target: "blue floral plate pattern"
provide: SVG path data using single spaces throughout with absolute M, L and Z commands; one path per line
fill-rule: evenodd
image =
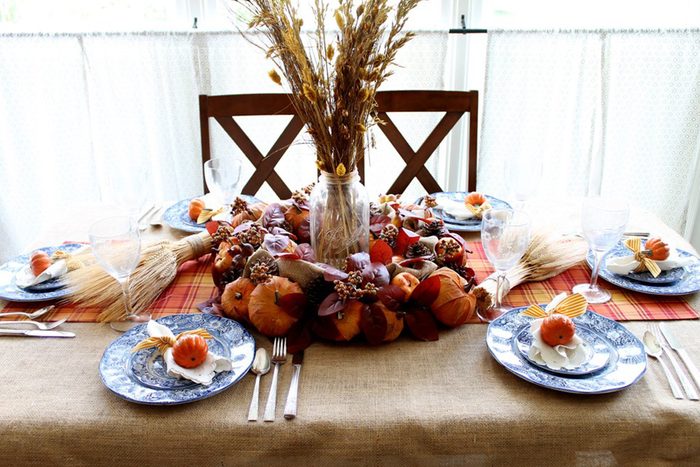
M 677 248 L 678 255 L 682 257 L 693 257 L 694 261 L 689 265 L 684 268 L 678 268 L 669 272 L 673 274 L 678 274 L 678 270 L 683 272 L 678 279 L 670 283 L 647 283 L 625 276 L 612 273 L 606 267 L 607 259 L 618 256 L 630 256 L 630 251 L 620 242 L 603 258 L 599 276 L 608 282 L 619 287 L 638 292 L 654 295 L 664 295 L 673 296 L 691 294 L 700 291 L 700 260 L 691 253 Z M 589 251 L 587 258 L 588 265 L 592 268 L 594 260 L 593 254 Z
M 198 233 L 204 231 L 206 227 L 204 224 L 198 224 L 189 217 L 189 204 L 192 199 L 184 199 L 169 207 L 163 214 L 163 221 L 172 228 L 192 233 Z M 240 194 L 239 197 L 251 204 L 262 202 L 259 199 L 252 196 Z
M 460 220 L 453 217 L 439 208 L 434 208 L 434 212 L 436 216 L 442 219 L 446 226 L 450 231 L 461 232 L 477 232 L 481 230 L 481 219 L 474 218 L 465 220 Z M 441 199 L 448 199 L 453 201 L 464 202 L 465 199 L 469 192 L 439 192 L 431 194 L 439 203 Z M 508 208 L 512 207 L 507 202 L 491 196 L 485 195 L 490 205 L 494 208 Z
M 60 278 L 54 279 L 30 288 L 22 289 L 16 285 L 16 274 L 30 263 L 31 252 L 14 258 L 0 266 L 0 299 L 16 302 L 36 302 L 54 300 L 65 297 L 69 294 L 69 290 L 63 287 Z M 84 247 L 84 244 L 71 243 L 57 246 L 45 247 L 31 251 L 44 250 L 48 255 L 52 255 L 55 251 L 60 250 L 70 253 Z
M 188 330 L 204 328 L 214 337 L 207 341 L 210 350 L 217 354 L 231 359 L 233 364 L 232 371 L 218 373 L 209 387 L 184 379 L 175 378 L 167 375 L 163 360 L 155 348 L 132 353 L 132 348 L 139 342 L 148 337 L 145 324 L 134 327 L 119 337 L 108 346 L 104 353 L 99 366 L 100 376 L 106 387 L 118 396 L 132 402 L 151 405 L 173 405 L 193 402 L 213 396 L 227 389 L 240 380 L 249 370 L 252 364 L 255 352 L 255 339 L 240 324 L 227 318 L 206 314 L 182 314 L 163 317 L 155 321 L 168 327 L 176 334 Z
M 642 343 L 623 326 L 590 310 L 583 315 L 573 319 L 576 325 L 596 333 L 598 337 L 606 342 L 606 347 L 611 350 L 607 363 L 596 371 L 581 375 L 556 374 L 533 364 L 521 354 L 517 338 L 524 329 L 529 328 L 532 319 L 519 314 L 527 307 L 521 307 L 510 311 L 490 323 L 487 332 L 486 341 L 488 350 L 495 359 L 510 372 L 527 381 L 542 387 L 563 392 L 579 394 L 600 394 L 618 391 L 628 387 L 637 382 L 646 371 L 646 357 Z

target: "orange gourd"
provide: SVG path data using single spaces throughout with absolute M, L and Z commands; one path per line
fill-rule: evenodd
M 252 324 L 262 333 L 267 336 L 284 336 L 299 319 L 292 316 L 284 309 L 280 305 L 280 299 L 289 294 L 303 294 L 301 287 L 288 279 L 280 276 L 273 276 L 270 280 L 264 283 L 258 284 L 250 295 L 250 299 L 248 304 L 249 318 Z
M 575 325 L 569 317 L 555 312 L 554 314 L 544 319 L 540 328 L 540 333 L 543 341 L 550 346 L 563 345 L 568 344 L 573 338 L 575 334 Z
M 465 204 L 470 204 L 474 206 L 478 206 L 483 204 L 487 201 L 484 195 L 480 193 L 476 192 L 470 192 L 465 199 Z
M 221 298 L 223 314 L 228 317 L 238 321 L 249 322 L 249 304 L 251 294 L 255 288 L 255 284 L 248 278 L 240 278 L 228 284 L 227 284 Z
M 662 261 L 667 259 L 670 255 L 670 249 L 667 243 L 663 242 L 660 238 L 651 238 L 645 242 L 645 250 L 650 259 L 657 261 Z
M 464 291 L 467 284 L 465 279 L 453 270 L 446 268 L 440 268 L 429 276 L 432 277 L 437 276 L 440 280 L 440 290 L 437 297 L 430 307 L 433 314 L 438 321 L 450 327 L 456 327 L 466 323 L 469 319 L 473 318 L 476 308 L 476 297 L 473 293 Z
M 198 335 L 187 334 L 178 338 L 172 349 L 172 354 L 176 364 L 184 368 L 194 368 L 202 364 L 206 359 L 208 351 L 208 345 L 205 339 Z
M 400 288 L 404 293 L 404 302 L 408 301 L 413 291 L 420 283 L 419 279 L 411 273 L 406 272 L 402 272 L 394 276 L 391 281 L 391 284 L 396 286 Z
M 188 209 L 188 214 L 192 221 L 196 221 L 204 208 L 205 208 L 205 202 L 200 199 L 194 199 L 190 201 Z
M 42 251 L 36 251 L 31 255 L 30 264 L 32 272 L 35 276 L 39 275 L 43 272 L 52 264 L 52 262 L 49 256 L 46 252 Z
M 357 300 L 350 300 L 343 311 L 340 318 L 335 314 L 318 318 L 314 325 L 314 330 L 319 336 L 323 338 L 340 342 L 349 341 L 361 333 L 361 321 L 364 304 Z
M 295 233 L 302 224 L 309 216 L 309 210 L 305 209 L 300 209 L 295 205 L 293 204 L 287 208 L 284 213 L 285 219 L 290 225 Z

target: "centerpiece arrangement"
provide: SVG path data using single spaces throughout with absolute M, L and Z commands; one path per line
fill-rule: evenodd
M 390 66 L 394 61 L 397 53 L 414 35 L 410 32 L 402 33 L 409 13 L 421 0 L 400 0 L 394 10 L 387 0 L 365 0 L 355 7 L 353 0 L 339 0 L 337 9 L 333 15 L 338 31 L 332 34 L 327 32 L 326 19 L 329 15 L 328 5 L 320 0 L 314 0 L 315 29 L 310 33 L 302 32 L 303 23 L 291 0 L 247 0 L 239 3 L 249 10 L 253 17 L 248 26 L 260 31 L 265 39 L 260 45 L 276 67 L 268 73 L 274 82 L 288 87 L 295 110 L 305 124 L 315 150 L 317 168 L 322 173 L 309 199 L 311 244 L 319 261 L 341 268 L 348 255 L 369 250 L 369 203 L 365 188 L 360 184 L 357 167 L 363 160 L 367 143 L 367 131 L 374 124 L 381 123 L 377 116 L 375 96 L 378 88 L 392 73 Z

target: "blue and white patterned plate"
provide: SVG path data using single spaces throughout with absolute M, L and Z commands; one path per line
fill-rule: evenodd
M 556 374 L 531 364 L 522 354 L 518 347 L 517 337 L 525 328 L 529 328 L 532 319 L 519 314 L 527 307 L 521 307 L 510 311 L 490 323 L 487 332 L 486 341 L 488 350 L 495 359 L 510 372 L 527 381 L 542 387 L 563 392 L 581 394 L 600 394 L 618 391 L 628 387 L 637 382 L 646 371 L 647 360 L 642 343 L 623 326 L 590 310 L 583 315 L 573 319 L 577 326 L 585 327 L 598 335 L 601 339 L 605 340 L 613 351 L 606 365 L 598 371 L 580 376 Z
M 205 224 L 198 224 L 189 217 L 189 204 L 192 199 L 184 199 L 169 207 L 163 214 L 163 221 L 172 228 L 192 233 L 198 233 L 205 230 Z M 250 204 L 261 203 L 259 199 L 252 196 L 240 194 L 239 196 Z
M 442 219 L 448 229 L 455 232 L 477 232 L 481 230 L 481 219 L 474 218 L 465 220 L 460 220 L 455 218 L 437 207 L 433 209 L 436 216 Z M 447 199 L 463 203 L 469 192 L 439 192 L 430 194 L 440 203 L 440 199 Z M 493 208 L 508 208 L 512 207 L 507 202 L 485 194 L 485 196 Z
M 677 281 L 669 284 L 652 284 L 639 282 L 628 277 L 612 273 L 606 267 L 608 259 L 617 256 L 629 256 L 630 252 L 621 241 L 603 258 L 599 276 L 614 285 L 633 291 L 654 295 L 664 295 L 673 296 L 691 294 L 700 291 L 700 260 L 693 254 L 677 248 L 678 255 L 682 257 L 693 257 L 694 261 L 684 268 L 685 272 Z M 594 261 L 593 254 L 589 251 L 587 258 L 587 262 L 592 269 Z
M 579 376 L 592 373 L 600 370 L 605 367 L 613 355 L 615 355 L 615 351 L 609 342 L 593 330 L 582 324 L 577 324 L 576 329 L 576 333 L 583 341 L 587 355 L 586 361 L 581 365 L 575 368 L 569 369 L 563 368 L 557 369 L 553 369 L 530 358 L 529 353 L 533 340 L 533 336 L 528 325 L 516 336 L 517 346 L 522 356 L 532 364 L 552 373 L 574 376 Z
M 156 349 L 148 349 L 132 353 L 132 348 L 139 342 L 148 337 L 145 324 L 134 327 L 112 342 L 105 351 L 99 366 L 100 376 L 106 387 L 120 397 L 132 402 L 151 405 L 174 405 L 192 402 L 213 396 L 227 389 L 241 379 L 249 370 L 252 364 L 255 352 L 255 339 L 238 323 L 229 319 L 208 314 L 182 314 L 163 317 L 155 321 L 168 327 L 176 334 L 188 330 L 204 328 L 214 337 L 207 341 L 210 350 L 216 354 L 232 359 L 233 371 L 221 372 L 215 376 L 211 385 L 206 386 L 184 379 L 175 378 L 167 375 L 162 357 L 158 354 Z
M 684 267 L 679 267 L 667 271 L 663 271 L 655 278 L 650 272 L 646 271 L 638 273 L 630 273 L 625 277 L 636 281 L 654 285 L 667 285 L 675 283 L 682 279 L 687 273 Z
M 31 288 L 23 289 L 16 285 L 16 274 L 30 263 L 31 252 L 14 258 L 0 266 L 0 299 L 16 302 L 36 302 L 53 300 L 65 297 L 69 294 L 69 290 L 64 287 L 59 278 L 55 279 Z M 60 250 L 70 253 L 86 246 L 85 245 L 72 243 L 63 245 L 39 248 L 37 250 L 45 251 L 48 255 L 52 255 L 55 251 Z

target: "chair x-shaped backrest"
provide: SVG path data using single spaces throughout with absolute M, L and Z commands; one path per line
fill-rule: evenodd
M 385 124 L 379 126 L 389 141 L 407 164 L 389 189 L 388 193 L 402 193 L 415 177 L 429 193 L 443 190 L 425 167 L 426 162 L 465 112 L 470 114 L 469 136 L 469 169 L 468 190 L 473 191 L 476 186 L 476 140 L 478 108 L 478 93 L 474 91 L 467 92 L 449 91 L 386 91 L 377 93 L 378 115 Z M 255 167 L 255 171 L 242 190 L 243 194 L 255 195 L 265 181 L 281 199 L 289 198 L 292 192 L 275 170 L 275 166 L 304 127 L 287 94 L 246 94 L 248 95 L 199 96 L 202 152 L 202 162 L 210 160 L 209 118 L 214 118 Z M 292 115 L 292 119 L 273 145 L 267 155 L 263 155 L 237 123 L 234 116 Z M 446 112 L 443 117 L 418 150 L 414 152 L 387 112 Z M 361 177 L 364 181 L 364 162 L 358 167 Z

